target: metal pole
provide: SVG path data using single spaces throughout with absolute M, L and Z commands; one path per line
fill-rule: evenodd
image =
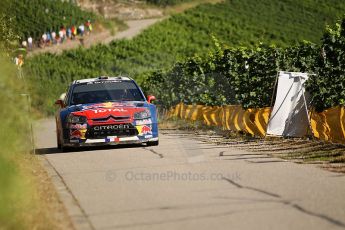
M 302 85 L 301 89 L 304 103 L 305 108 L 308 121 L 309 128 L 311 132 L 313 137 L 314 137 L 314 134 L 312 129 L 311 122 L 309 115 L 309 113 L 307 105 L 305 96 L 304 91 L 304 85 L 303 87 L 301 76 L 298 76 L 301 83 L 301 87 Z
M 27 87 L 25 79 L 25 77 L 22 70 L 20 66 L 18 67 L 19 75 L 20 79 L 23 81 L 24 85 L 24 91 L 26 91 L 22 94 L 21 95 L 26 97 L 27 103 L 27 110 L 30 115 L 31 113 L 31 98 L 29 93 L 27 93 Z M 32 149 L 32 153 L 35 154 L 36 154 L 35 141 L 34 139 L 33 126 L 31 119 L 31 117 L 29 123 L 30 140 Z
M 273 103 L 276 89 L 278 81 L 279 71 L 277 73 L 275 82 L 272 95 L 271 100 L 270 106 L 271 110 L 270 109 L 269 119 L 268 121 L 266 130 L 264 138 L 266 138 L 267 134 L 267 129 L 269 124 L 271 120 L 271 116 L 273 108 Z

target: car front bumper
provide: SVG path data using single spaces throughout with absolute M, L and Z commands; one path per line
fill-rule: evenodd
M 158 137 L 146 138 L 141 138 L 137 136 L 131 136 L 129 137 L 110 137 L 98 139 L 94 139 L 76 140 L 69 140 L 69 142 L 65 143 L 64 146 L 71 147 L 95 146 L 110 145 L 132 144 L 142 144 L 150 142 L 154 142 L 159 140 Z

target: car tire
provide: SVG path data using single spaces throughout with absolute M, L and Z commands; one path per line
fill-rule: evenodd
M 158 146 L 159 145 L 159 141 L 157 140 L 158 141 L 147 142 L 147 146 Z
M 64 152 L 70 152 L 71 150 L 71 148 L 70 147 L 62 146 L 61 147 L 61 151 Z
M 57 147 L 58 149 L 62 149 L 62 147 L 60 139 L 58 132 L 58 130 L 56 135 L 57 137 Z
M 62 146 L 61 143 L 60 133 L 59 133 L 57 125 L 56 126 L 56 138 L 57 148 L 60 149 L 61 149 Z

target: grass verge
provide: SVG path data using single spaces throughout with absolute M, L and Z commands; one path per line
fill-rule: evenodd
M 0 120 L 1 118 L 0 128 L 0 229 L 72 229 L 72 226 L 49 178 L 40 164 L 39 157 L 29 154 L 31 144 L 30 141 L 30 114 L 24 81 L 17 76 L 18 71 L 16 67 L 8 61 L 7 55 L 0 55 Z

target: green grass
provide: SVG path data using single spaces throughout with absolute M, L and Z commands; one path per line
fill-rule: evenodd
M 223 3 L 213 4 L 205 4 L 189 10 L 181 14 L 177 14 L 151 27 L 132 40 L 115 41 L 109 45 L 99 45 L 89 49 L 80 49 L 65 52 L 60 56 L 48 54 L 35 57 L 29 61 L 28 69 L 33 77 L 31 81 L 32 89 L 36 96 L 35 105 L 39 110 L 49 113 L 54 112 L 53 102 L 65 89 L 71 80 L 81 78 L 88 78 L 104 74 L 116 75 L 121 74 L 127 74 L 140 81 L 147 71 L 164 68 L 169 68 L 174 63 L 196 53 L 205 55 L 214 47 L 211 34 L 227 47 L 252 46 L 258 42 L 273 43 L 279 46 L 288 46 L 303 40 L 308 40 L 320 44 L 320 39 L 326 24 L 333 24 L 339 16 L 345 12 L 345 2 L 336 0 L 323 1 L 319 0 L 284 0 L 280 1 L 272 0 L 259 1 L 253 0 L 228 0 Z
M 30 124 L 31 114 L 29 111 L 27 98 L 21 94 L 26 92 L 23 81 L 17 78 L 17 68 L 14 64 L 9 62 L 8 56 L 0 53 L 0 120 L 0 208 L 0 229 L 35 229 L 39 230 L 52 229 L 66 229 L 71 224 L 58 197 L 54 187 L 42 166 L 40 157 L 30 154 L 31 143 L 30 138 Z
M 23 89 L 17 81 L 16 68 L 5 59 L 4 55 L 0 55 L 0 104 L 1 108 L 0 117 L 1 121 L 0 126 L 0 197 L 0 226 L 8 229 L 23 228 L 24 220 L 21 220 L 19 215 L 23 212 L 23 209 L 31 205 L 29 199 L 31 186 L 25 186 L 23 177 L 22 176 L 18 159 L 27 148 L 28 146 L 29 134 L 28 123 L 28 113 L 26 110 L 25 98 L 20 95 L 23 91 Z
M 335 163 L 345 163 L 345 154 L 344 150 L 340 149 L 331 150 L 321 149 L 320 150 L 308 152 L 295 152 L 297 153 L 283 155 L 282 158 L 287 159 L 292 159 L 303 160 L 303 162 L 310 163 L 316 162 Z

